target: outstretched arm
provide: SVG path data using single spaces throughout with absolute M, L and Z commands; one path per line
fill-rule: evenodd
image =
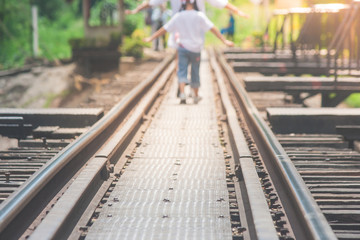
M 139 5 L 133 10 L 125 10 L 125 14 L 135 14 L 146 8 L 149 8 L 150 6 L 149 2 L 147 1 L 145 1 Z
M 249 15 L 243 12 L 237 8 L 237 7 L 230 3 L 226 3 L 228 4 L 224 7 L 229 10 L 235 14 L 245 18 L 249 18 Z
M 211 28 L 210 31 L 218 38 L 226 45 L 230 47 L 233 47 L 234 45 L 234 43 L 233 42 L 226 39 L 224 37 L 215 26 Z
M 165 34 L 166 33 L 166 29 L 165 31 L 164 27 L 162 27 L 151 36 L 144 39 L 142 40 L 145 42 L 150 42 L 155 39 Z

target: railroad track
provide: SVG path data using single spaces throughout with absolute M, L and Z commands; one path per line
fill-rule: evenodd
M 331 208 L 338 202 L 326 198 L 332 195 L 326 189 L 333 189 L 331 179 L 323 175 L 313 175 L 323 163 L 307 164 L 311 156 L 319 162 L 326 151 L 324 162 L 333 166 L 343 154 L 351 154 L 353 159 L 345 158 L 350 168 L 356 167 L 357 153 L 344 149 L 341 153 L 331 148 L 298 148 L 292 135 L 275 135 L 263 119 L 222 55 L 210 50 L 207 64 L 214 75 L 208 73 L 206 83 L 214 86 L 208 98 L 214 100 L 215 106 L 206 120 L 214 118 L 213 122 L 203 123 L 189 117 L 193 115 L 201 117 L 202 111 L 190 112 L 191 104 L 184 106 L 167 115 L 161 108 L 177 105 L 174 94 L 174 63 L 170 64 L 170 58 L 164 61 L 144 83 L 140 85 L 91 128 L 53 157 L 43 168 L 44 172 L 37 172 L 16 191 L 20 194 L 5 200 L 1 208 L 0 237 L 6 239 L 22 238 L 39 239 L 97 239 L 102 233 L 101 238 L 126 237 L 118 234 L 114 227 L 111 232 L 100 233 L 114 222 L 128 220 L 116 226 L 130 239 L 161 238 L 167 239 L 193 236 L 232 239 L 347 239 L 352 236 L 357 236 L 357 222 L 349 222 L 344 213 L 357 209 L 356 192 L 357 184 L 350 184 L 352 191 L 337 199 L 341 202 L 353 204 L 342 209 L 338 206 Z M 191 138 L 186 135 L 173 139 L 169 135 L 170 122 L 156 122 L 163 117 L 181 117 L 183 109 L 187 114 L 178 126 L 183 130 L 196 126 L 186 132 Z M 141 194 L 138 200 L 131 192 L 140 189 L 157 193 L 158 205 L 145 206 L 145 210 L 135 203 L 148 203 Z M 191 132 L 205 124 L 209 124 L 216 134 L 214 138 L 194 138 Z M 212 159 L 215 155 L 219 165 L 212 169 L 210 164 L 193 168 L 194 163 L 185 159 Z M 207 201 L 207 194 L 218 208 L 208 213 L 198 198 Z M 207 171 L 218 177 L 217 182 L 218 190 L 206 185 Z M 347 181 L 356 180 L 356 172 L 353 177 L 339 176 L 335 184 L 338 192 L 343 192 L 339 188 Z M 122 204 L 135 204 L 121 216 L 111 210 Z M 137 162 L 145 156 L 153 164 L 141 171 L 137 168 L 142 166 Z M 168 207 L 159 210 L 160 206 L 172 206 L 180 200 L 184 200 L 180 213 Z M 131 230 L 119 227 L 130 222 L 132 214 L 138 214 Z M 201 141 L 206 141 L 205 149 L 192 148 L 190 144 L 205 144 Z M 197 228 L 198 224 L 185 225 L 191 218 L 203 223 Z M 148 215 L 159 228 L 151 229 L 150 220 L 144 220 Z M 164 128 L 159 139 L 155 132 L 160 126 Z M 162 162 L 163 156 L 174 161 L 169 163 Z M 164 151 L 160 145 L 173 144 Z M 133 179 L 142 175 L 151 180 Z M 350 194 L 355 200 L 343 200 Z M 160 190 L 164 181 L 166 194 Z M 152 175 L 160 172 L 161 180 Z M 285 141 L 294 145 L 282 147 Z M 187 220 L 181 220 L 181 211 Z M 26 192 L 32 192 L 30 199 Z M 29 216 L 25 222 L 22 216 Z M 195 218 L 204 214 L 205 218 Z M 300 143 L 305 141 L 298 136 Z
M 277 140 L 281 145 L 285 154 L 286 160 L 294 166 L 309 190 L 313 198 L 332 229 L 337 239 L 356 239 L 360 237 L 359 226 L 359 189 L 358 191 L 359 166 L 357 161 L 360 153 L 349 147 L 349 142 L 345 140 L 343 136 L 339 134 L 324 134 L 319 127 L 319 134 L 312 133 L 298 134 L 291 133 L 286 134 L 282 133 L 275 134 Z M 252 98 L 255 100 L 257 109 L 261 109 L 257 117 L 263 117 L 267 116 L 266 109 L 273 107 L 274 103 L 278 109 L 281 105 L 285 107 L 291 105 L 286 100 L 285 94 L 280 94 L 283 103 L 279 103 L 278 99 L 279 91 L 272 100 L 267 94 L 263 94 L 264 98 L 261 98 L 261 94 L 253 93 L 247 97 L 249 102 Z M 271 120 L 267 119 L 267 123 L 271 124 Z M 227 71 L 231 74 L 231 70 Z M 331 126 L 335 129 L 336 126 Z
M 37 218 L 41 218 L 48 209 L 47 205 L 52 205 L 64 192 L 63 188 L 67 188 L 74 176 L 93 155 L 97 150 L 99 146 L 102 146 L 109 136 L 115 131 L 118 126 L 129 114 L 139 99 L 155 81 L 155 80 L 171 61 L 171 58 L 167 58 L 157 67 L 149 77 L 135 88 L 125 98 L 112 108 L 112 111 L 102 118 L 87 131 L 69 144 L 44 164 L 39 171 L 34 171 L 28 180 L 22 184 L 19 189 L 2 203 L 0 213 L 0 224 L 1 238 L 6 239 L 18 239 L 35 220 L 35 227 Z M 107 179 L 107 175 L 111 168 L 107 165 L 108 161 L 105 159 L 103 165 L 99 166 L 104 179 Z M 134 129 L 138 122 L 134 122 Z M 44 152 L 44 149 L 37 150 Z M 44 145 L 47 142 L 43 140 Z M 12 151 L 17 151 L 17 149 L 13 149 Z

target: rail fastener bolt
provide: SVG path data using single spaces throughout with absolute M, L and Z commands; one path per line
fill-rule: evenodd
M 5 174 L 6 183 L 9 183 L 10 181 L 10 177 L 11 173 L 7 171 L 8 172 L 3 173 Z

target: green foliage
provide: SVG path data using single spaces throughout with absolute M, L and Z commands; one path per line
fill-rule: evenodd
M 126 16 L 123 27 L 123 34 L 126 36 L 131 36 L 131 35 L 135 30 L 137 28 L 138 22 L 138 18 L 136 16 L 132 15 L 133 16 Z
M 132 33 L 137 29 L 143 29 L 144 27 L 144 17 L 142 13 L 138 13 L 140 14 L 130 15 L 126 15 L 125 20 L 123 26 L 123 35 L 126 36 L 131 36 Z M 135 7 L 143 1 L 125 0 L 124 1 L 124 5 L 125 9 L 132 9 L 137 8 Z
M 121 48 L 121 51 L 124 56 L 131 56 L 137 59 L 141 59 L 144 55 L 143 50 L 144 46 L 149 47 L 149 44 L 143 42 L 143 38 L 145 37 L 145 33 L 142 30 L 138 29 L 136 30 L 135 30 L 131 36 L 132 37 L 125 37 L 124 42 Z
M 79 4 L 82 0 L 76 0 L 70 5 L 63 0 L 31 0 L 33 1 L 25 0 L 12 1 L 6 0 L 0 0 L 0 69 L 4 69 L 16 67 L 23 65 L 27 59 L 32 58 L 32 49 L 31 4 L 38 4 L 39 8 L 39 43 L 40 57 L 50 58 L 48 59 L 69 58 L 71 55 L 71 50 L 68 44 L 68 39 L 83 36 L 83 26 L 81 18 L 77 15 Z
M 96 40 L 94 39 L 86 39 L 83 37 L 81 38 L 73 38 L 69 39 L 69 43 L 72 48 L 74 49 L 78 49 L 91 47 L 95 47 L 96 45 Z
M 253 42 L 255 47 L 259 47 L 263 46 L 263 33 L 261 32 L 256 32 L 256 31 L 252 33 Z
M 113 18 L 118 16 L 114 14 L 118 11 L 117 10 L 118 0 L 103 0 L 101 1 L 93 1 L 92 3 L 90 15 L 89 24 L 91 26 L 102 26 L 106 25 L 113 26 L 118 25 L 118 19 Z M 111 10 L 113 12 L 113 16 L 107 11 L 111 9 Z
M 30 45 L 28 42 L 29 38 L 23 38 L 23 36 L 28 36 L 31 32 L 30 25 L 29 21 L 26 20 L 30 18 L 30 7 L 25 0 L 19 1 L 10 1 L 0 0 L 0 64 L 0 68 L 8 68 L 12 66 L 18 66 L 22 65 L 24 61 L 24 57 L 29 56 L 30 49 Z
M 63 0 L 50 0 L 52 1 L 46 0 L 31 0 L 31 5 L 35 5 L 38 6 L 39 10 L 39 14 L 41 17 L 45 17 L 50 20 L 55 20 L 59 17 L 61 16 L 61 15 L 64 11 L 66 7 L 66 2 Z
M 124 0 L 124 5 L 125 9 L 132 9 L 136 7 L 138 5 L 144 1 L 142 0 Z
M 40 53 L 42 57 L 43 56 L 51 60 L 58 59 L 69 58 L 71 55 L 71 47 L 68 43 L 69 39 L 82 37 L 84 35 L 83 30 L 83 24 L 82 19 L 76 19 L 72 13 L 72 12 L 67 11 L 56 21 L 50 21 L 46 18 L 42 18 L 39 24 Z
M 233 40 L 236 46 L 242 45 L 245 40 L 251 35 L 254 30 L 254 23 L 253 14 L 254 8 L 253 4 L 249 3 L 249 1 L 244 2 L 243 0 L 233 0 L 235 1 L 230 1 L 233 5 L 237 6 L 240 10 L 250 15 L 250 19 L 247 19 L 234 15 L 235 21 L 235 31 Z M 229 12 L 225 9 L 220 9 L 210 6 L 212 5 L 207 4 L 207 15 L 211 21 L 212 21 L 219 30 L 227 26 L 229 19 Z M 211 33 L 209 31 L 206 35 L 206 45 L 222 45 L 221 41 L 220 41 Z
M 360 94 L 358 93 L 353 93 L 355 94 L 351 94 L 345 101 L 345 103 L 351 107 L 356 108 L 360 108 Z
M 118 49 L 119 46 L 122 42 L 122 38 L 123 34 L 119 32 L 117 33 L 112 33 L 110 37 L 110 41 L 108 45 L 109 48 L 114 49 Z

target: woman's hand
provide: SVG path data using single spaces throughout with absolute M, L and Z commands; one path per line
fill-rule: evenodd
M 152 37 L 147 37 L 143 39 L 144 42 L 148 42 L 147 43 L 152 41 L 151 38 Z
M 132 10 L 127 9 L 126 11 L 125 9 L 125 14 L 128 15 L 130 15 L 138 13 L 138 11 L 136 9 Z
M 243 17 L 247 19 L 251 17 L 247 14 L 239 10 L 237 11 L 237 15 Z
M 224 42 L 224 44 L 228 46 L 229 47 L 233 47 L 234 45 L 235 44 L 231 41 L 225 39 Z

